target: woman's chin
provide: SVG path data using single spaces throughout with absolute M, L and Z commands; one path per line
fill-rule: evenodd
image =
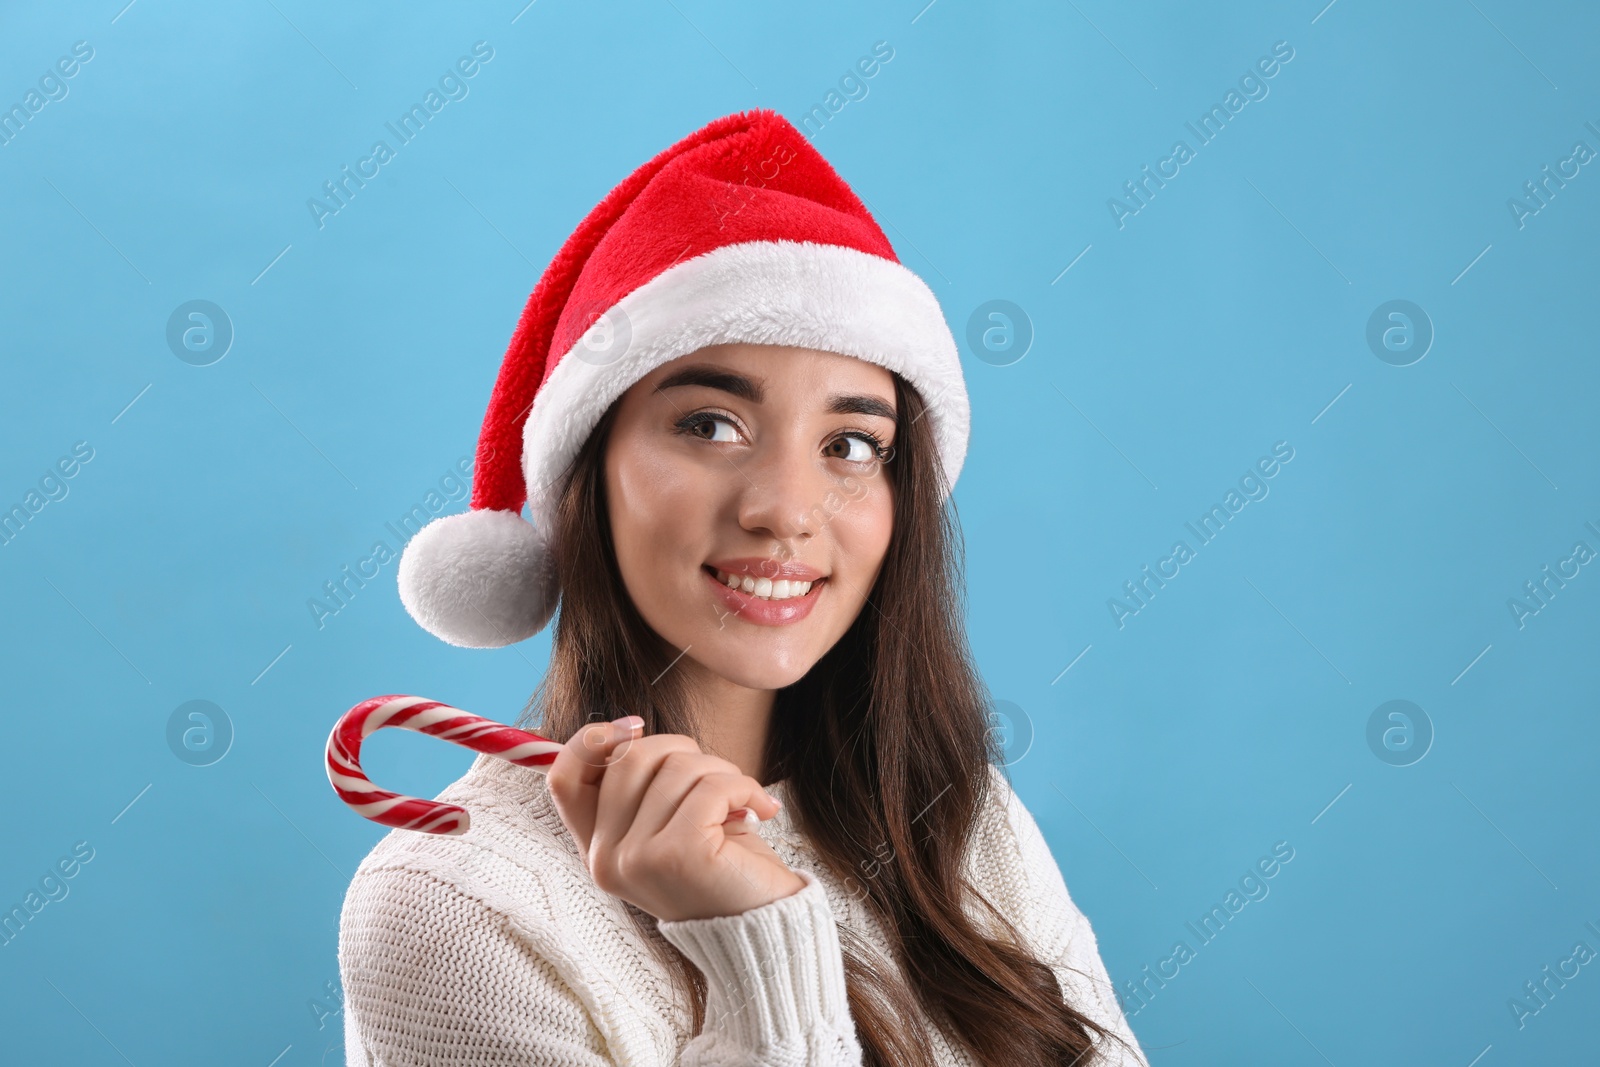
M 733 647 L 712 649 L 705 655 L 696 657 L 703 666 L 727 681 L 745 688 L 772 690 L 784 688 L 803 678 L 820 657 L 775 652 L 770 649 L 740 647 L 740 643 L 730 643 Z

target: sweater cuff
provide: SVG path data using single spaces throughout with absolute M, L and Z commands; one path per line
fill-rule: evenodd
M 822 885 L 811 871 L 796 868 L 806 885 L 795 893 L 737 915 L 657 923 L 660 933 L 702 971 L 707 980 L 706 1031 L 714 1030 L 744 1049 L 759 1050 L 774 1046 L 809 1046 L 828 1033 L 854 1040 L 840 942 L 833 915 Z

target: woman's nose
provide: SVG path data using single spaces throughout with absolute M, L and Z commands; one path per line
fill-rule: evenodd
M 808 539 L 817 532 L 816 515 L 823 513 L 823 498 L 832 485 L 819 457 L 812 456 L 807 446 L 774 442 L 757 449 L 739 468 L 746 477 L 740 480 L 739 520 L 742 526 L 751 531 L 765 533 L 780 541 Z

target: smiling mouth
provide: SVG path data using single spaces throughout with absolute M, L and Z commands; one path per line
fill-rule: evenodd
M 779 602 L 815 596 L 820 588 L 827 581 L 826 577 L 811 581 L 783 580 L 774 581 L 767 578 L 759 578 L 748 575 L 734 575 L 704 564 L 702 570 L 730 589 L 734 589 L 761 600 Z

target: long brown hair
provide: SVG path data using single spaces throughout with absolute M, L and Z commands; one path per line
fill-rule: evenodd
M 868 1066 L 933 1067 L 930 1035 L 913 1025 L 917 1003 L 950 1040 L 987 1067 L 1097 1063 L 1090 1033 L 1107 1034 L 1104 1028 L 1066 1002 L 1052 969 L 1026 952 L 1010 921 L 989 907 L 1012 937 L 1010 943 L 985 936 L 962 910 L 966 845 L 990 787 L 988 766 L 1004 760 L 990 723 L 990 700 L 973 664 L 962 625 L 964 592 L 959 524 L 938 498 L 939 459 L 922 395 L 896 373 L 894 378 L 899 425 L 893 458 L 883 468 L 894 479 L 893 532 L 876 584 L 852 627 L 804 677 L 777 693 L 763 761 L 768 781 L 786 780 L 791 818 L 825 864 L 856 891 L 889 935 L 904 981 L 870 961 L 876 955 L 843 924 L 839 926 L 852 1017 Z M 549 669 L 523 714 L 529 728 L 563 742 L 586 724 L 632 713 L 644 716 L 646 732 L 700 736 L 678 672 L 667 669 L 679 653 L 644 623 L 625 591 L 612 547 L 604 484 L 604 451 L 617 408 L 615 402 L 597 424 L 567 474 L 553 533 L 561 595 Z M 705 979 L 688 959 L 659 936 L 650 938 L 678 989 L 689 995 L 694 1034 L 705 1025 Z M 630 905 L 628 911 L 643 933 L 652 930 L 654 918 Z

